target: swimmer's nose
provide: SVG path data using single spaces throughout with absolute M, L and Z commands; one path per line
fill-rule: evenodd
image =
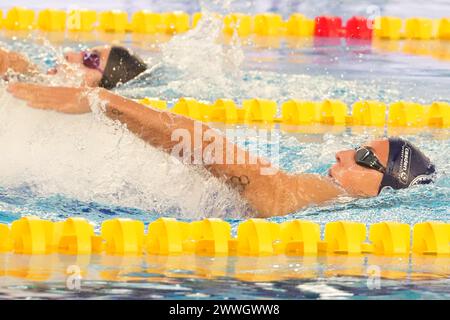
M 353 158 L 354 160 L 354 151 L 352 150 L 344 150 L 346 151 L 341 151 L 337 152 L 335 156 L 337 163 L 339 163 L 343 164 L 350 163 Z
M 336 161 L 337 163 L 341 162 L 341 153 L 343 152 L 339 151 L 341 152 L 337 152 L 335 156 Z
M 65 60 L 70 63 L 76 63 L 81 61 L 81 53 L 79 52 L 66 52 L 64 55 Z

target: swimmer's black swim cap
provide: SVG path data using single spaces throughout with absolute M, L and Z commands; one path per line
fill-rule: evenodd
M 384 174 L 380 185 L 379 192 L 386 187 L 390 187 L 394 189 L 400 189 L 407 188 L 413 185 L 420 184 L 428 184 L 433 182 L 433 175 L 435 172 L 435 167 L 424 154 L 409 142 L 400 138 L 389 138 L 389 153 L 386 171 Z
M 126 48 L 115 46 L 111 48 L 111 49 L 105 69 L 101 80 L 99 86 L 107 89 L 111 89 L 117 86 L 118 83 L 125 83 L 131 80 L 143 72 L 147 69 L 147 65 L 138 57 L 129 52 Z

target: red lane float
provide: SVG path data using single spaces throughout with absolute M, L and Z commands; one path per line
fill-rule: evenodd
M 370 40 L 372 37 L 373 25 L 373 21 L 364 17 L 357 16 L 353 16 L 347 21 L 346 26 L 346 37 L 354 39 L 361 39 Z
M 340 37 L 342 34 L 342 18 L 335 16 L 319 16 L 315 18 L 315 23 L 314 36 L 319 37 Z

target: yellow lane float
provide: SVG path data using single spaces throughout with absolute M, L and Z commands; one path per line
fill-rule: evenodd
M 4 25 L 6 29 L 14 31 L 18 31 L 31 30 L 35 27 L 35 12 L 30 9 L 19 7 L 14 7 L 7 11 L 6 17 L 4 21 Z
M 95 29 L 97 21 L 97 12 L 92 10 L 70 10 L 67 17 L 67 30 L 73 32 L 91 32 Z
M 275 101 L 267 99 L 247 99 L 242 102 L 242 107 L 237 105 L 232 99 L 219 99 L 212 103 L 191 98 L 181 98 L 169 108 L 166 101 L 154 98 L 137 99 L 137 102 L 156 109 L 165 110 L 201 121 L 208 122 L 214 122 L 234 124 L 239 123 L 260 123 L 267 124 L 280 123 L 295 126 L 320 124 L 338 126 L 360 126 L 383 127 L 387 125 L 391 127 L 418 128 L 428 127 L 439 128 L 450 128 L 450 103 L 442 101 L 436 101 L 429 105 L 420 104 L 415 102 L 401 101 L 393 102 L 388 106 L 384 103 L 379 101 L 367 100 L 358 101 L 353 104 L 350 112 L 347 106 L 342 100 L 328 99 L 321 101 L 309 101 L 292 99 L 282 103 L 280 107 Z M 277 118 L 278 113 L 282 116 Z
M 40 30 L 44 31 L 61 32 L 66 30 L 66 26 L 67 14 L 64 10 L 56 10 L 46 9 L 39 12 L 38 19 L 38 26 Z
M 419 223 L 413 226 L 411 249 L 411 227 L 407 224 L 395 222 L 384 222 L 372 224 L 367 235 L 366 224 L 349 221 L 326 222 L 322 241 L 319 224 L 310 221 L 292 220 L 279 223 L 262 219 L 249 219 L 240 223 L 237 227 L 237 237 L 232 237 L 231 225 L 224 220 L 212 218 L 190 222 L 184 222 L 171 218 L 160 218 L 149 224 L 147 234 L 143 222 L 135 220 L 118 218 L 104 221 L 101 225 L 100 234 L 96 234 L 92 224 L 82 218 L 70 218 L 64 221 L 53 222 L 30 216 L 15 221 L 9 226 L 0 223 L 0 252 L 10 252 L 27 255 L 57 253 L 75 255 L 84 255 L 104 253 L 111 255 L 139 255 L 145 252 L 152 255 L 192 254 L 213 256 L 220 255 L 256 256 L 291 255 L 297 256 L 340 255 L 352 256 L 366 254 L 385 256 L 408 255 L 412 253 L 420 255 L 450 255 L 450 223 L 430 221 Z
M 90 10 L 80 9 L 65 11 L 48 8 L 40 11 L 19 7 L 13 7 L 6 12 L 6 17 L 0 27 L 4 26 L 9 30 L 30 30 L 36 27 L 43 31 L 80 31 L 89 32 L 95 30 L 97 26 L 101 31 L 118 33 L 131 32 L 141 34 L 154 34 L 158 33 L 170 35 L 182 33 L 196 27 L 202 17 L 202 13 L 198 12 L 191 15 L 181 11 L 158 13 L 147 10 L 140 10 L 131 14 L 131 18 L 129 22 L 127 12 L 119 10 L 112 10 L 101 12 Z M 280 14 L 263 12 L 253 15 L 237 12 L 222 16 L 216 13 L 212 14 L 223 21 L 223 33 L 230 36 L 236 32 L 238 36 L 245 37 L 252 35 L 263 37 L 313 37 L 315 29 L 315 18 L 307 17 L 301 13 L 295 12 L 285 19 Z M 398 40 L 406 39 L 415 40 L 430 40 L 435 39 L 450 40 L 450 19 L 446 17 L 435 19 L 420 17 L 402 18 L 390 16 L 379 16 L 374 19 L 373 39 Z M 333 31 L 342 37 L 347 34 L 345 25 Z M 352 22 L 359 17 L 351 17 Z M 366 22 L 371 23 L 369 18 Z

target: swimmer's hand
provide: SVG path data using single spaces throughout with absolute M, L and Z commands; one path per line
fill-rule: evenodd
M 9 63 L 9 57 L 8 59 L 9 54 L 10 53 L 5 50 L 0 48 L 0 75 L 2 75 L 7 71 Z
M 15 52 L 11 52 L 4 49 L 0 48 L 0 76 L 2 76 L 10 69 L 15 72 L 22 74 L 28 74 L 33 73 L 37 71 L 36 67 L 31 64 L 28 59 L 20 54 Z
M 77 114 L 87 113 L 91 111 L 87 94 L 94 89 L 83 87 L 76 88 L 74 87 L 50 87 L 27 83 L 12 83 L 8 85 L 7 91 L 17 98 L 26 101 L 29 106 L 37 109 L 52 110 L 64 113 Z

